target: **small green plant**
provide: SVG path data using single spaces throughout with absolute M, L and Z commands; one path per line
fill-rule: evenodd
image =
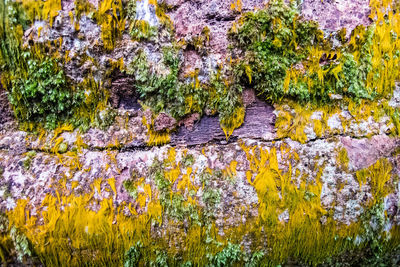
M 234 244 L 233 244 L 229 242 L 227 246 L 221 251 L 219 252 L 215 255 L 208 255 L 209 262 L 208 266 L 218 267 L 225 266 L 231 266 L 236 263 L 237 265 L 243 258 L 243 253 L 240 247 L 240 245 Z
M 156 252 L 156 257 L 155 261 L 151 261 L 150 264 L 151 267 L 168 267 L 168 256 L 167 252 L 158 250 Z
M 125 254 L 124 261 L 124 267 L 133 267 L 138 265 L 141 255 L 140 249 L 144 246 L 143 245 L 139 240 L 134 247 L 133 245 Z
M 32 256 L 32 251 L 31 251 L 29 242 L 26 236 L 22 233 L 16 228 L 12 227 L 10 231 L 10 236 L 14 244 L 14 246 L 17 256 L 18 261 L 22 263 L 24 258 L 27 256 Z
M 15 117 L 22 122 L 34 122 L 43 123 L 47 129 L 52 129 L 56 128 L 58 122 L 67 120 L 72 117 L 74 110 L 81 102 L 83 98 L 83 94 L 75 91 L 69 87 L 63 71 L 59 69 L 55 60 L 46 58 L 42 61 L 31 56 L 31 53 L 25 52 L 23 56 L 27 63 L 26 73 L 21 68 L 16 72 L 17 76 L 12 81 L 12 87 L 9 96 L 10 101 L 13 106 Z
M 185 156 L 182 160 L 183 167 L 184 165 L 185 167 L 193 165 L 195 161 L 194 158 L 195 157 L 191 154 L 189 154 Z

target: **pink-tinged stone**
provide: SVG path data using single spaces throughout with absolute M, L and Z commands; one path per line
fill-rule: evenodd
M 370 139 L 353 139 L 348 136 L 341 138 L 341 142 L 347 150 L 349 159 L 350 166 L 352 166 L 354 170 L 358 170 L 369 167 L 376 162 L 380 158 L 389 156 L 399 145 L 399 140 L 390 137 L 385 135 L 378 135 L 373 137 Z
M 189 131 L 193 131 L 194 127 L 194 123 L 197 121 L 199 121 L 201 117 L 199 113 L 194 113 L 189 115 L 180 122 L 180 126 L 182 123 Z
M 323 30 L 336 31 L 346 27 L 348 35 L 357 25 L 363 24 L 362 25 L 368 26 L 371 22 L 369 18 L 370 11 L 369 2 L 368 0 L 336 0 L 332 1 L 310 0 L 304 0 L 302 7 L 302 14 L 305 19 L 317 21 Z
M 154 130 L 159 131 L 167 130 L 171 130 L 175 127 L 177 122 L 176 119 L 165 113 L 160 113 L 156 118 L 154 121 Z
M 181 75 L 182 75 L 182 78 L 187 77 L 189 74 L 194 72 L 194 71 L 202 69 L 202 59 L 200 55 L 194 50 L 186 50 L 188 51 L 184 51 L 184 55 L 183 68 L 182 66 L 183 71 Z

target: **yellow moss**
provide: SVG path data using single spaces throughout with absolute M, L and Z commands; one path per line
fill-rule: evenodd
M 112 69 L 114 70 L 115 69 L 119 69 L 122 73 L 125 69 L 125 67 L 123 57 L 122 57 L 117 60 L 109 59 L 110 64 Z
M 271 257 L 281 262 L 290 257 L 295 257 L 301 255 L 304 259 L 315 260 L 322 259 L 321 250 L 317 248 L 324 243 L 324 248 L 328 248 L 333 253 L 340 250 L 341 245 L 334 240 L 334 236 L 339 237 L 343 237 L 349 234 L 349 229 L 340 229 L 336 227 L 335 223 L 331 217 L 327 217 L 328 221 L 324 224 L 321 224 L 320 219 L 322 216 L 327 215 L 327 211 L 323 208 L 320 202 L 320 197 L 322 186 L 321 178 L 323 166 L 319 168 L 318 175 L 312 179 L 301 179 L 300 181 L 291 177 L 292 170 L 290 160 L 293 159 L 292 153 L 277 156 L 277 151 L 274 147 L 269 150 L 256 147 L 247 147 L 242 144 L 243 151 L 245 151 L 250 164 L 250 169 L 246 174 L 248 182 L 255 188 L 259 199 L 259 222 L 272 246 L 273 255 Z M 279 216 L 286 210 L 289 215 L 289 223 L 283 223 L 279 220 Z M 287 168 L 279 166 L 278 161 Z M 286 153 L 287 149 L 285 147 L 282 151 Z M 283 160 L 286 156 L 289 160 Z
M 230 9 L 235 11 L 240 12 L 242 11 L 242 1 L 240 0 L 235 0 L 232 2 L 231 3 Z
M 85 144 L 80 134 L 78 133 L 76 137 L 75 145 L 77 149 L 78 152 L 81 153 L 83 147 L 84 148 L 86 149 L 88 147 L 87 144 Z
M 363 185 L 368 183 L 372 197 L 368 202 L 368 206 L 372 206 L 378 202 L 382 201 L 386 195 L 390 194 L 391 190 L 390 184 L 392 180 L 392 166 L 390 162 L 386 159 L 381 159 L 367 169 L 361 170 L 356 173 L 356 178 L 359 183 L 361 189 Z
M 54 141 L 58 136 L 64 132 L 70 132 L 74 130 L 74 129 L 72 125 L 67 123 L 68 124 L 63 124 L 55 129 L 54 131 L 54 135 L 50 142 L 50 143 Z
M 147 145 L 152 146 L 156 146 L 166 144 L 170 142 L 170 136 L 168 132 L 158 132 L 153 130 L 153 119 L 149 124 L 147 121 L 145 117 L 143 115 L 142 122 L 146 127 L 147 129 L 148 140 L 147 141 Z
M 64 139 L 63 137 L 58 137 L 60 138 L 56 139 L 54 146 L 50 149 L 51 152 L 55 154 L 58 154 L 59 150 L 59 147 L 61 143 L 62 143 Z
M 305 128 L 309 122 L 309 119 L 313 112 L 307 107 L 303 107 L 299 104 L 295 103 L 291 103 L 292 106 L 294 106 L 294 114 L 291 110 L 291 107 L 283 105 L 277 107 L 278 115 L 275 125 L 277 129 L 277 134 L 278 138 L 283 138 L 288 137 L 296 141 L 303 143 L 307 142 L 307 137 L 304 131 Z
M 158 18 L 161 24 L 166 26 L 170 31 L 173 31 L 174 29 L 174 25 L 171 19 L 166 13 L 165 8 L 161 5 L 155 4 L 156 8 L 156 15 Z
M 123 6 L 121 0 L 103 0 L 99 5 L 96 15 L 99 22 L 102 30 L 101 35 L 103 42 L 104 47 L 108 50 L 114 50 L 116 40 L 120 37 L 125 28 L 125 24 L 126 20 L 122 15 L 124 12 Z
M 193 177 L 196 173 L 196 171 L 192 171 L 194 170 L 190 167 L 188 167 L 186 171 L 186 173 L 182 174 L 182 178 L 180 180 L 177 184 L 177 189 L 184 193 L 187 190 L 192 190 L 196 191 L 199 189 L 194 185 L 193 180 L 191 182 L 191 177 Z M 192 175 L 192 172 L 194 173 Z
M 82 166 L 81 162 L 80 161 L 80 157 L 79 157 L 77 152 L 73 151 L 69 151 L 63 154 L 59 154 L 57 149 L 57 152 L 55 152 L 59 160 L 62 165 L 72 171 L 79 170 L 81 170 Z
M 348 155 L 346 148 L 342 148 L 337 150 L 336 161 L 337 166 L 343 170 L 346 171 L 348 171 L 349 160 Z
M 45 20 L 49 19 L 50 25 L 51 28 L 55 17 L 58 15 L 62 8 L 61 4 L 61 0 L 49 0 L 45 1 L 39 0 L 18 0 L 18 2 L 21 2 L 28 16 L 32 21 L 37 20 Z
M 338 134 L 347 133 L 350 125 L 362 122 L 367 121 L 371 118 L 376 122 L 380 122 L 382 118 L 386 116 L 390 118 L 387 123 L 393 134 L 397 134 L 396 125 L 398 117 L 395 109 L 388 105 L 388 100 L 384 99 L 380 101 L 361 100 L 359 104 L 350 98 L 345 98 L 333 106 L 329 105 L 316 106 L 311 104 L 304 105 L 288 100 L 279 105 L 274 105 L 278 113 L 275 125 L 278 138 L 287 138 L 304 143 L 307 141 L 307 136 L 304 132 L 306 127 L 312 128 L 317 136 L 320 137 Z M 328 121 L 332 116 L 336 116 L 340 119 L 343 130 L 338 128 L 332 129 L 328 126 Z M 311 115 L 315 113 L 321 113 L 321 119 L 311 119 Z M 342 115 L 342 111 L 347 109 L 351 116 L 349 119 Z M 369 134 L 375 134 L 372 130 Z
M 246 65 L 245 68 L 245 72 L 249 80 L 250 85 L 252 82 L 252 70 L 250 66 L 251 65 Z
M 236 176 L 237 174 L 237 170 L 236 172 L 238 162 L 234 160 L 233 161 L 232 160 L 230 164 L 228 169 L 228 166 L 227 169 L 230 177 L 231 176 Z
M 400 32 L 400 13 L 391 11 L 393 1 L 370 0 L 371 12 L 370 18 L 375 19 L 375 29 L 372 48 L 373 55 L 372 60 L 372 71 L 368 74 L 367 81 L 367 88 L 373 88 L 379 95 L 386 96 L 391 95 L 395 86 L 395 81 L 399 79 L 400 67 L 400 59 L 395 53 L 400 50 L 400 39 L 391 37 L 394 35 L 399 36 Z M 378 70 L 378 76 L 376 73 Z
M 323 131 L 322 124 L 321 120 L 314 120 L 314 131 L 315 133 L 318 137 L 322 137 Z
M 237 107 L 231 116 L 227 118 L 223 118 L 220 122 L 221 127 L 223 130 L 225 134 L 227 141 L 229 138 L 232 134 L 234 130 L 238 128 L 243 124 L 245 115 L 245 111 L 244 107 Z
M 90 191 L 78 194 L 66 186 L 70 181 L 66 178 L 60 180 L 60 184 L 53 187 L 54 195 L 48 193 L 39 207 L 35 207 L 36 213 L 31 213 L 32 206 L 29 199 L 17 201 L 17 206 L 6 213 L 11 227 L 15 227 L 25 235 L 32 244 L 34 251 L 45 266 L 80 266 L 84 265 L 97 266 L 122 265 L 126 251 L 139 242 L 142 244 L 139 266 L 154 262 L 160 250 L 168 253 L 169 260 L 178 259 L 184 262 L 190 260 L 193 265 L 202 266 L 209 264 L 207 255 L 214 255 L 219 252 L 230 242 L 237 244 L 243 241 L 243 237 L 252 237 L 251 249 L 261 249 L 270 251 L 260 265 L 265 266 L 273 266 L 286 263 L 288 259 L 301 260 L 305 264 L 316 265 L 346 250 L 355 249 L 354 240 L 360 234 L 360 222 L 345 226 L 333 220 L 333 213 L 321 205 L 322 176 L 325 165 L 314 167 L 315 177 L 292 177 L 292 166 L 300 160 L 298 154 L 285 144 L 267 149 L 255 146 L 249 147 L 242 143 L 241 146 L 245 153 L 249 164 L 249 169 L 246 175 L 248 183 L 254 187 L 258 198 L 258 217 L 250 217 L 250 207 L 239 206 L 236 211 L 247 219 L 246 223 L 231 227 L 226 223 L 224 229 L 216 227 L 216 219 L 211 219 L 205 223 L 191 223 L 186 217 L 182 220 L 169 218 L 163 203 L 176 194 L 183 198 L 184 208 L 195 207 L 197 216 L 201 216 L 203 211 L 196 198 L 198 188 L 193 181 L 198 172 L 191 167 L 184 167 L 176 160 L 177 152 L 174 147 L 169 150 L 159 170 L 170 183 L 170 188 L 179 189 L 164 196 L 155 187 L 153 182 L 144 177 L 135 180 L 133 186 L 137 192 L 137 197 L 134 202 L 114 204 L 114 200 L 117 192 L 114 178 L 94 180 Z M 368 169 L 357 173 L 358 178 L 369 183 L 374 197 L 380 202 L 389 191 L 386 187 L 391 168 L 389 161 L 381 160 Z M 394 247 L 398 245 L 400 234 L 399 227 L 394 227 L 391 232 L 392 239 L 389 245 Z M 109 198 L 93 197 L 96 192 L 101 196 L 102 186 L 112 194 Z M 233 174 L 239 163 L 232 161 L 227 167 Z M 0 235 L 0 245 L 8 243 L 7 238 Z M 287 212 L 289 216 L 287 222 L 280 215 Z M 77 181 L 71 183 L 71 188 L 77 188 Z M 185 194 L 193 189 L 195 194 Z M 175 266 L 178 262 L 168 262 Z M 212 174 L 212 169 L 206 171 Z
M 103 87 L 101 82 L 96 82 L 93 77 L 89 77 L 84 79 L 80 86 L 80 87 L 84 88 L 85 92 L 85 98 L 84 103 L 75 110 L 74 117 L 83 119 L 88 120 L 92 125 L 96 121 L 101 111 L 104 111 L 107 107 L 108 100 L 109 96 L 109 91 L 104 88 Z

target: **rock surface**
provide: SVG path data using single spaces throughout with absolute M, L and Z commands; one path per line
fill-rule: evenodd
M 70 79 L 82 82 L 84 75 L 90 73 L 95 81 L 106 80 L 105 86 L 110 92 L 108 100 L 117 115 L 107 129 L 91 128 L 85 131 L 67 129 L 51 132 L 40 131 L 26 132 L 18 129 L 17 122 L 13 121 L 5 90 L 0 86 L 0 211 L 4 214 L 15 209 L 22 198 L 30 201 L 32 216 L 40 215 L 45 209 L 42 205 L 47 196 L 57 196 L 62 191 L 82 195 L 87 194 L 97 201 L 110 199 L 114 207 L 124 207 L 123 212 L 127 217 L 151 213 L 153 202 L 163 194 L 153 169 L 158 164 L 163 164 L 162 174 L 170 180 L 172 190 L 188 202 L 192 201 L 211 217 L 218 233 L 222 237 L 235 227 L 257 224 L 266 205 L 260 200 L 273 188 L 279 192 L 275 202 L 286 200 L 287 196 L 281 194 L 285 186 L 303 194 L 299 201 L 306 199 L 310 204 L 316 196 L 322 215 L 319 222 L 324 226 L 328 216 L 338 225 L 352 225 L 360 221 L 380 193 L 387 193 L 381 200 L 385 206 L 382 214 L 389 214 L 386 226 L 388 231 L 400 225 L 400 186 L 396 185 L 396 180 L 400 175 L 399 137 L 389 115 L 377 116 L 372 112 L 360 118 L 355 117 L 349 107 L 338 107 L 335 111 L 315 110 L 300 111 L 289 104 L 271 105 L 251 89 L 244 88 L 241 100 L 246 110 L 243 124 L 227 139 L 217 116 L 194 113 L 186 115 L 180 122 L 163 112 L 155 116 L 140 103 L 134 76 L 122 70 L 130 65 L 139 50 L 144 51 L 150 62 L 149 67 L 164 76 L 161 44 L 168 43 L 172 37 L 163 37 L 164 32 L 155 40 L 135 41 L 125 32 L 117 42 L 113 51 L 104 51 L 101 37 L 101 28 L 91 16 L 83 15 L 79 21 L 79 34 L 71 22 L 69 12 L 75 11 L 73 1 L 62 1 L 62 7 L 53 27 L 42 21 L 36 21 L 24 34 L 24 42 L 46 43 L 62 37 L 61 52 L 72 59 L 66 63 L 65 72 Z M 206 0 L 158 0 L 167 6 L 166 11 L 174 25 L 173 38 L 184 44 L 179 56 L 183 60 L 178 78 L 185 79 L 196 72 L 200 81 L 204 80 L 221 64 L 225 62 L 229 51 L 227 32 L 242 13 L 264 7 L 267 1 L 257 0 L 228 1 Z M 302 18 L 316 20 L 327 33 L 346 28 L 348 35 L 358 24 L 369 25 L 369 2 L 361 0 L 353 1 L 339 0 L 335 1 L 305 0 L 301 3 Z M 172 219 L 164 204 L 161 222 L 157 224 L 152 216 L 152 236 L 163 237 L 176 227 L 187 234 L 189 221 L 194 218 Z M 136 19 L 146 20 L 151 26 L 159 26 L 161 22 L 151 1 L 137 1 Z M 293 211 L 291 207 L 279 207 L 278 222 L 284 226 L 291 225 Z M 204 34 L 205 29 L 209 29 L 209 41 L 202 47 L 194 47 L 193 40 Z M 400 107 L 399 85 L 388 104 L 396 109 Z M 273 180 L 274 186 L 265 183 L 260 191 L 257 178 L 260 173 L 262 178 Z M 252 236 L 248 234 L 239 243 L 250 251 Z M 374 191 L 376 184 L 380 185 L 376 176 L 391 177 L 379 190 Z M 116 68 L 110 73 L 111 65 L 122 61 L 123 68 Z M 128 189 L 128 183 L 135 183 L 135 193 Z M 167 238 L 177 238 L 177 249 L 184 242 L 172 235 Z M 151 143 L 152 134 L 163 141 Z M 173 171 L 178 169 L 180 174 L 173 180 Z M 363 181 L 363 171 L 368 174 L 368 181 Z M 89 1 L 96 8 L 99 1 Z M 318 189 L 304 189 L 312 184 Z M 84 60 L 87 55 L 96 60 Z M 278 127 L 283 120 L 284 127 Z M 144 200 L 137 196 L 145 195 Z

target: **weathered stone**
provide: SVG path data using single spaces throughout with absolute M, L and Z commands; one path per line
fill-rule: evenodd
M 385 135 L 378 135 L 373 137 L 370 139 L 353 139 L 349 137 L 345 137 L 341 138 L 341 142 L 347 150 L 348 155 L 352 169 L 357 170 L 369 167 L 371 165 L 376 162 L 380 158 L 387 157 L 398 147 L 400 143 L 398 139 L 391 138 Z
M 369 1 L 363 0 L 337 0 L 331 1 L 309 0 L 303 0 L 301 6 L 302 14 L 305 19 L 317 21 L 322 29 L 330 31 L 337 31 L 346 28 L 347 32 L 348 36 L 355 27 L 361 24 L 367 26 L 371 23 L 369 16 L 370 12 Z
M 256 101 L 256 98 L 254 90 L 244 90 L 242 97 L 243 103 L 244 106 L 246 107 L 252 104 Z
M 200 120 L 201 117 L 200 114 L 196 113 L 193 113 L 188 116 L 180 122 L 180 126 L 182 124 L 190 131 L 192 131 L 194 128 L 194 123 L 199 120 Z
M 177 122 L 174 118 L 169 115 L 165 113 L 160 113 L 154 120 L 154 130 L 157 131 L 170 130 L 174 129 L 177 123 Z
M 132 108 L 136 108 L 140 107 L 137 102 L 137 97 L 136 90 L 134 87 L 134 80 L 128 76 L 127 76 L 119 72 L 113 76 L 111 84 L 111 89 L 110 102 L 114 108 L 118 108 L 122 105 L 126 109 Z
M 257 179 L 276 178 L 276 191 L 283 192 L 283 185 L 277 185 L 287 178 L 287 185 L 294 186 L 296 192 L 305 193 L 299 198 L 308 200 L 318 197 L 323 215 L 320 219 L 322 226 L 331 218 L 339 225 L 357 223 L 366 211 L 366 203 L 373 198 L 370 181 L 360 184 L 355 172 L 369 167 L 384 157 L 391 165 L 393 177 L 400 176 L 399 138 L 392 136 L 394 127 L 388 115 L 377 118 L 371 115 L 367 118 L 354 118 L 352 113 L 342 107 L 330 115 L 320 109 L 307 115 L 310 123 L 302 127 L 294 128 L 303 123 L 302 110 L 278 103 L 273 106 L 263 99 L 258 99 L 253 89 L 243 88 L 242 101 L 246 111 L 243 125 L 234 131 L 228 140 L 220 125 L 218 114 L 211 110 L 205 110 L 205 117 L 197 113 L 188 115 L 179 122 L 166 113 L 153 114 L 151 109 L 143 110 L 139 104 L 134 79 L 126 73 L 139 50 L 145 51 L 148 61 L 148 68 L 161 78 L 171 74 L 163 59 L 163 48 L 171 46 L 171 40 L 176 38 L 181 46 L 179 77 L 180 83 L 197 74 L 200 82 L 204 82 L 229 55 L 227 31 L 242 13 L 264 6 L 268 1 L 256 0 L 228 1 L 206 0 L 160 0 L 175 27 L 172 38 L 156 12 L 155 6 L 147 0 L 138 1 L 136 17 L 164 30 L 153 39 L 137 42 L 125 31 L 116 41 L 113 51 L 105 51 L 101 40 L 102 28 L 90 14 L 83 15 L 79 21 L 80 29 L 75 29 L 68 12 L 75 12 L 73 0 L 62 0 L 62 8 L 52 27 L 45 21 L 36 21 L 24 34 L 25 45 L 32 43 L 45 43 L 63 38 L 59 53 L 70 58 L 63 68 L 69 78 L 78 83 L 90 73 L 95 81 L 103 81 L 103 85 L 110 93 L 109 101 L 117 114 L 111 126 L 105 130 L 92 128 L 83 133 L 78 130 L 40 135 L 18 131 L 15 123 L 11 123 L 11 115 L 5 91 L 0 87 L 0 212 L 10 211 L 16 207 L 19 199 L 29 199 L 33 208 L 31 215 L 40 214 L 43 200 L 48 196 L 55 196 L 65 190 L 77 195 L 89 193 L 93 202 L 109 198 L 116 207 L 129 203 L 124 210 L 124 215 L 143 214 L 149 211 L 150 207 L 140 205 L 134 193 L 144 193 L 144 189 L 138 187 L 137 192 L 129 192 L 124 184 L 128 181 L 136 182 L 142 179 L 150 187 L 145 193 L 150 196 L 145 204 L 161 195 L 153 174 L 155 163 L 167 162 L 169 157 L 175 157 L 176 163 L 167 165 L 164 174 L 178 166 L 183 173 L 171 183 L 171 191 L 178 193 L 178 184 L 187 174 L 189 182 L 197 189 L 190 192 L 191 200 L 195 199 L 200 206 L 212 214 L 217 233 L 223 236 L 235 226 L 252 225 L 259 214 L 261 200 L 254 175 L 249 172 L 253 164 L 248 159 L 248 153 L 260 154 L 260 148 L 271 158 L 262 163 L 270 168 Z M 368 25 L 369 1 L 332 1 L 306 0 L 301 3 L 303 19 L 316 19 L 328 33 L 346 26 L 348 35 L 357 24 Z M 158 224 L 151 220 L 152 235 L 160 237 L 163 232 L 169 231 L 169 245 L 179 251 L 186 237 L 178 235 L 183 228 L 186 234 L 190 219 L 185 217 L 177 225 L 171 225 L 165 218 Z M 391 190 L 384 200 L 385 209 L 387 213 L 385 231 L 400 223 L 399 195 L 400 187 L 390 181 Z M 287 122 L 287 130 L 298 129 L 307 137 L 300 143 L 291 135 L 278 135 L 276 123 L 282 106 L 292 120 Z M 295 219 L 289 207 L 279 207 L 276 211 L 277 223 L 285 225 Z M 149 128 L 158 131 L 166 145 L 149 146 Z M 203 37 L 206 26 L 210 31 L 210 40 L 194 48 L 193 39 Z M 253 248 L 253 235 L 246 235 L 239 245 L 247 251 Z M 398 85 L 389 103 L 394 108 L 400 107 Z M 348 154 L 348 165 L 344 166 L 337 155 L 344 149 Z M 206 202 L 211 191 L 219 196 L 218 204 Z M 319 122 L 327 129 L 319 135 L 314 122 Z M 304 191 L 304 184 L 319 187 L 313 192 Z M 301 63 L 292 68 L 304 74 L 306 69 Z M 338 95 L 330 95 L 331 100 L 344 100 Z M 88 0 L 97 8 L 100 1 Z M 115 67 L 114 62 L 124 62 L 123 66 Z M 94 203 L 86 208 L 99 210 Z M 280 193 L 277 199 L 281 200 L 288 197 Z M 321 65 L 330 63 L 324 56 Z M 188 192 L 179 192 L 180 196 L 189 196 Z M 115 188 L 111 187 L 109 180 L 115 181 Z M 3 128 L 5 121 L 13 126 Z M 127 31 L 130 22 L 126 20 L 125 28 Z M 213 175 L 207 176 L 212 169 Z

